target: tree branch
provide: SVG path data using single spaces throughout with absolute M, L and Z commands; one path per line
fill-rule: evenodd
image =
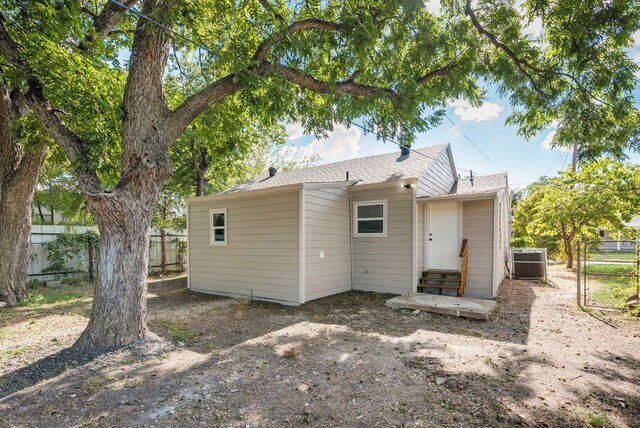
M 242 88 L 243 84 L 238 80 L 236 74 L 230 74 L 213 82 L 198 92 L 191 95 L 184 100 L 181 105 L 170 114 L 166 124 L 166 131 L 172 136 L 166 140 L 173 143 L 187 126 L 197 117 L 211 106 L 222 100 Z
M 123 13 L 133 6 L 139 0 L 118 0 L 117 2 L 113 0 L 107 0 L 107 3 L 98 16 L 94 18 L 93 25 L 95 30 L 101 39 L 108 36 L 112 29 L 120 22 Z
M 355 83 L 352 79 L 333 83 L 322 81 L 300 71 L 284 65 L 278 64 L 271 64 L 265 63 L 265 67 L 272 71 L 276 71 L 280 73 L 289 81 L 301 87 L 321 94 L 334 93 L 339 93 L 359 96 L 372 98 L 383 94 L 387 98 L 398 108 L 400 104 L 400 97 L 392 88 L 381 88 L 373 86 Z
M 274 17 L 278 20 L 282 22 L 286 22 L 285 21 L 284 17 L 277 12 L 273 10 L 273 6 L 269 3 L 269 0 L 258 0 L 258 1 L 263 7 L 263 8 L 269 12 L 273 13 Z
M 344 30 L 344 25 L 330 21 L 326 21 L 314 18 L 311 18 L 300 21 L 296 21 L 287 27 L 286 31 L 278 33 L 267 38 L 260 44 L 253 57 L 253 60 L 259 62 L 263 61 L 266 55 L 273 44 L 283 39 L 288 35 L 292 34 L 299 31 L 312 30 L 320 30 L 336 32 Z
M 253 60 L 259 64 L 246 68 L 248 72 L 257 76 L 262 77 L 271 72 L 277 72 L 289 81 L 303 88 L 322 94 L 339 93 L 372 98 L 381 95 L 389 99 L 396 108 L 400 107 L 400 96 L 392 88 L 382 88 L 358 83 L 354 81 L 357 71 L 349 80 L 334 82 L 326 82 L 315 78 L 303 72 L 281 64 L 274 64 L 265 61 L 266 54 L 273 44 L 290 34 L 300 31 L 315 30 L 338 32 L 345 29 L 343 24 L 314 18 L 293 22 L 286 30 L 264 40 L 254 54 Z M 167 122 L 167 132 L 172 133 L 177 137 L 194 119 L 209 107 L 241 89 L 243 85 L 238 79 L 237 75 L 232 74 L 211 83 L 199 92 L 188 97 L 177 109 L 173 111 L 170 118 Z M 438 69 L 429 72 L 417 79 L 417 84 L 423 84 L 434 78 L 450 73 L 457 65 L 453 61 Z M 269 11 L 270 7 L 268 0 L 257 0 Z M 282 17 L 277 19 L 284 21 Z M 175 140 L 170 137 L 169 141 Z
M 62 149 L 71 162 L 77 164 L 83 161 L 84 145 L 80 138 L 69 129 L 55 113 L 44 96 L 38 82 L 34 79 L 30 79 L 28 83 L 29 88 L 27 92 L 24 96 L 27 103 L 43 127 L 51 136 Z M 84 191 L 88 193 L 98 193 L 104 190 L 95 172 L 83 170 L 76 165 L 75 172 L 79 181 L 82 185 Z
M 452 72 L 457 66 L 456 62 L 451 62 L 440 68 L 431 71 L 418 78 L 415 82 L 419 85 L 422 85 L 432 79 L 437 77 L 446 75 Z
M 496 36 L 484 28 L 480 23 L 472 7 L 472 0 L 467 0 L 465 8 L 465 14 L 470 18 L 473 25 L 477 30 L 481 34 L 488 38 L 495 47 L 503 51 L 514 63 L 520 71 L 529 81 L 536 92 L 543 98 L 549 98 L 538 85 L 533 76 L 527 70 L 527 68 L 532 69 L 531 65 L 517 56 L 510 48 L 498 40 Z
M 4 25 L 5 20 L 4 16 L 0 12 L 0 52 L 10 64 L 15 65 L 20 62 L 18 58 L 18 45 L 13 40 L 7 31 Z
M 32 110 L 45 130 L 55 139 L 70 160 L 75 163 L 81 161 L 84 149 L 84 145 L 77 135 L 72 132 L 56 115 L 54 110 L 50 106 L 43 93 L 42 88 L 38 80 L 32 76 L 27 81 L 28 89 L 26 95 L 14 94 L 21 102 L 25 102 Z M 0 53 L 16 68 L 25 68 L 25 64 L 18 54 L 18 45 L 13 40 L 4 26 L 4 18 L 0 13 Z M 87 192 L 98 192 L 103 190 L 95 173 L 86 172 L 76 169 L 78 177 Z
M 467 0 L 465 10 L 465 14 L 471 19 L 472 23 L 479 33 L 488 38 L 495 47 L 506 53 L 509 58 L 513 61 L 518 68 L 526 77 L 530 82 L 535 91 L 544 98 L 549 98 L 535 81 L 532 74 L 526 70 L 529 70 L 541 77 L 547 77 L 550 75 L 565 78 L 575 85 L 584 96 L 590 98 L 595 101 L 602 104 L 607 104 L 606 102 L 595 95 L 584 86 L 577 77 L 565 72 L 540 68 L 525 60 L 519 57 L 507 46 L 503 43 L 499 41 L 499 39 L 480 24 L 474 11 L 471 6 L 472 0 Z

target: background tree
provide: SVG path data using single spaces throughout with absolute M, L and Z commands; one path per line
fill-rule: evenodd
M 576 172 L 569 170 L 556 177 L 550 179 L 533 187 L 517 207 L 514 230 L 525 229 L 528 235 L 538 237 L 548 237 L 554 240 L 560 239 L 566 262 L 566 268 L 573 268 L 575 242 L 578 237 L 591 237 L 598 227 L 616 230 L 624 228 L 623 222 L 628 221 L 640 210 L 640 166 L 624 164 L 607 158 L 581 164 L 581 168 Z
M 118 2 L 14 1 L 0 0 L 0 56 L 15 78 L 14 86 L 71 162 L 89 208 L 101 232 L 99 265 L 91 320 L 77 345 L 114 348 L 145 338 L 146 282 L 149 228 L 160 191 L 173 169 L 168 150 L 198 116 L 236 94 L 255 115 L 300 121 L 307 131 L 323 132 L 335 124 L 359 120 L 382 136 L 410 144 L 416 131 L 425 131 L 442 120 L 447 99 L 460 97 L 479 105 L 485 82 L 495 84 L 517 109 L 511 119 L 528 136 L 563 117 L 577 118 L 575 128 L 596 137 L 606 134 L 613 147 L 637 144 L 636 109 L 630 101 L 637 68 L 625 52 L 639 24 L 639 12 L 632 2 L 571 1 L 561 2 L 527 1 L 523 14 L 511 3 L 490 0 L 445 2 L 440 17 L 428 12 L 420 2 L 361 0 L 292 3 L 255 0 L 234 2 L 163 0 L 146 0 L 130 15 Z M 184 56 L 197 57 L 205 85 L 190 92 L 173 107 L 168 104 L 164 89 L 171 45 Z M 542 40 L 533 40 L 522 31 L 522 20 L 541 18 L 545 30 Z M 118 173 L 112 181 L 102 169 L 118 164 Z M 124 47 L 132 54 L 124 66 L 117 58 Z M 126 8 L 137 1 L 122 0 Z
M 55 224 L 54 213 L 60 216 L 60 223 L 71 225 L 85 225 L 94 224 L 86 207 L 83 196 L 77 180 L 71 171 L 71 167 L 64 154 L 55 146 L 48 153 L 40 173 L 34 196 L 35 213 L 34 218 L 38 224 Z M 46 214 L 43 208 L 47 209 Z
M 218 192 L 250 178 L 257 173 L 253 158 L 255 154 L 269 152 L 283 146 L 285 141 L 284 127 L 280 123 L 266 124 L 258 124 L 244 111 L 237 109 L 235 113 L 223 108 L 214 108 L 202 115 L 188 127 L 169 152 L 174 164 L 174 171 L 167 184 L 173 188 L 180 188 L 185 196 L 201 196 Z
M 532 235 L 527 228 L 531 219 L 533 209 L 545 193 L 541 189 L 551 181 L 549 177 L 543 176 L 535 182 L 530 184 L 520 192 L 519 199 L 512 206 L 512 214 L 513 218 L 512 227 L 512 239 L 510 243 L 512 247 L 523 247 L 546 248 L 549 256 L 561 258 L 563 257 L 562 243 L 559 234 L 554 233 L 550 233 L 543 235 Z
M 0 300 L 12 307 L 23 301 L 27 295 L 26 283 L 31 241 L 31 215 L 33 195 L 39 172 L 44 160 L 47 148 L 46 139 L 40 132 L 36 124 L 20 112 L 24 109 L 10 92 L 6 78 L 0 84 L 0 288 Z

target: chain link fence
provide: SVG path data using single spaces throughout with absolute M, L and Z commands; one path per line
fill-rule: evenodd
M 637 304 L 640 291 L 640 278 L 639 273 L 640 259 L 638 242 L 633 240 L 591 240 L 577 245 L 580 247 L 578 253 L 578 303 L 584 306 L 617 309 L 624 309 L 632 305 Z

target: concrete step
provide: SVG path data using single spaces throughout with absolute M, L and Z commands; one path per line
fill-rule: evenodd
M 422 293 L 411 293 L 393 298 L 386 301 L 386 305 L 395 309 L 418 309 L 423 311 L 484 320 L 489 320 L 492 312 L 495 308 L 496 304 L 495 300 L 488 300 L 473 298 L 426 294 Z

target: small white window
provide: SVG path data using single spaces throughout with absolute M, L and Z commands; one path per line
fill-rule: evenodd
M 364 201 L 354 203 L 354 215 L 353 236 L 358 237 L 387 237 L 387 200 L 379 200 L 377 201 Z
M 223 209 L 215 209 L 209 210 L 210 226 L 210 245 L 223 246 L 227 246 L 227 208 Z

